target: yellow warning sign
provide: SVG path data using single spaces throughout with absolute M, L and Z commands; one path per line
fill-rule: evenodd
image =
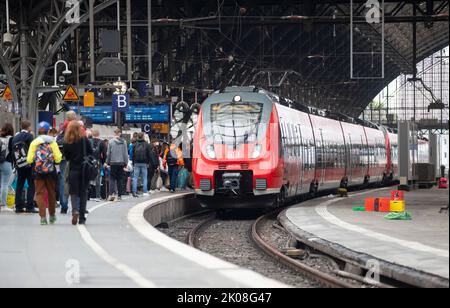
M 1 96 L 1 98 L 8 101 L 12 101 L 13 99 L 13 97 L 11 89 L 9 85 L 7 85 Z
M 94 107 L 95 105 L 95 99 L 94 92 L 85 92 L 83 99 L 84 101 L 84 107 Z
M 65 94 L 63 98 L 64 101 L 77 101 L 79 100 L 79 96 L 77 92 L 73 86 L 71 85 L 67 87 Z

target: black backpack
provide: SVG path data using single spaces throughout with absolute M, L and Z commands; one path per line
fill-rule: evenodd
M 13 145 L 13 149 L 14 161 L 16 168 L 19 169 L 25 168 L 30 166 L 27 161 L 28 147 L 28 146 L 25 142 L 21 141 Z
M 171 153 L 176 151 L 174 149 L 173 151 L 169 149 L 169 151 L 167 155 L 167 164 L 170 166 L 174 166 L 178 164 L 178 157 L 174 157 L 173 153 Z
M 148 163 L 148 159 L 149 159 L 147 155 L 148 151 L 148 145 L 144 142 L 137 142 L 134 146 L 133 156 L 133 160 L 138 163 Z
M 90 142 L 88 140 L 84 139 L 83 140 L 83 154 L 84 152 L 83 158 L 84 156 L 83 161 L 81 166 L 82 168 L 83 179 L 87 180 L 88 182 L 96 180 L 97 177 L 99 173 L 99 163 L 97 159 L 91 155 L 87 155 L 86 144 L 86 142 Z
M 102 142 L 100 139 L 92 139 L 91 142 L 92 147 L 93 151 L 93 156 L 98 160 L 102 159 L 101 158 L 100 156 L 101 152 L 101 148 L 100 146 Z

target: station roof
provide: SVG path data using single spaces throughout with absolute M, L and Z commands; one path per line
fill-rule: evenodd
M 376 95 L 400 74 L 411 74 L 413 70 L 413 21 L 417 22 L 417 62 L 449 45 L 449 1 L 397 1 L 385 0 L 385 78 L 357 80 L 350 78 L 351 67 L 350 44 L 350 0 L 188 0 L 153 0 L 153 24 L 158 35 L 155 47 L 154 69 L 158 72 L 158 82 L 190 86 L 200 89 L 215 89 L 231 85 L 255 85 L 321 108 L 333 109 L 357 117 Z M 357 25 L 353 34 L 355 50 L 365 52 L 365 55 L 354 55 L 354 73 L 360 75 L 379 76 L 382 58 L 376 54 L 381 48 L 381 26 L 362 23 Z M 36 0 L 19 7 L 21 1 L 10 1 L 13 13 L 26 10 L 30 16 L 38 19 L 39 13 L 56 4 L 61 5 L 62 1 L 52 0 Z M 132 0 L 133 26 L 139 27 L 144 40 L 147 0 Z M 114 25 L 114 7 L 96 15 L 96 23 L 100 26 Z M 364 16 L 366 0 L 353 0 L 355 16 Z M 82 7 L 86 10 L 88 1 L 82 1 Z M 126 1 L 120 1 L 124 8 Z M 125 13 L 121 19 L 125 22 Z M 111 1 L 103 0 L 95 3 Z

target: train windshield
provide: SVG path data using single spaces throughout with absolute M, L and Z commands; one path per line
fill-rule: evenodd
M 210 109 L 211 129 L 210 136 L 214 141 L 215 144 L 221 144 L 232 145 L 235 147 L 242 144 L 254 143 L 258 141 L 258 137 L 261 129 L 263 114 L 264 104 L 260 103 L 250 103 L 241 102 L 237 103 L 222 103 L 212 104 Z

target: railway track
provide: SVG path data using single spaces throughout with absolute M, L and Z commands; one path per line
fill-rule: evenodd
M 294 270 L 330 288 L 357 288 L 358 286 L 347 282 L 334 276 L 318 270 L 306 264 L 292 258 L 284 254 L 277 248 L 265 241 L 259 231 L 263 222 L 274 215 L 278 214 L 278 211 L 260 217 L 253 223 L 251 230 L 251 237 L 253 241 L 259 249 L 277 261 Z
M 267 220 L 276 215 L 279 211 L 264 215 L 263 215 L 252 222 L 249 229 L 246 233 L 249 239 L 260 252 L 268 256 L 274 263 L 281 264 L 298 274 L 308 279 L 318 283 L 320 286 L 334 288 L 356 288 L 361 287 L 361 285 L 349 283 L 348 280 L 323 272 L 311 266 L 287 256 L 277 248 L 265 241 L 259 231 L 262 227 L 261 225 Z M 185 243 L 197 249 L 201 250 L 200 240 L 207 230 L 216 222 L 221 222 L 215 218 L 215 214 L 210 214 L 210 215 L 201 220 L 196 226 L 189 231 L 185 239 Z

